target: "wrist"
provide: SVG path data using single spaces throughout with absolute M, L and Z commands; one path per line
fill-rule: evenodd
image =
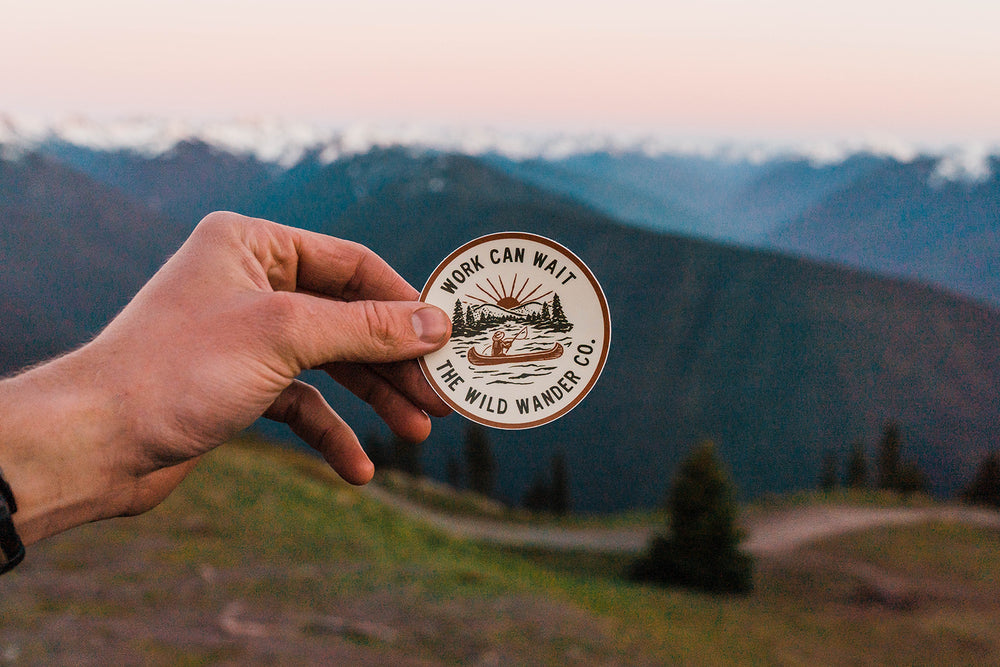
M 29 544 L 77 525 L 114 515 L 128 489 L 116 481 L 113 444 L 124 435 L 117 418 L 113 397 L 105 395 L 96 379 L 99 371 L 87 368 L 82 355 L 78 351 L 0 382 L 0 402 L 4 407 L 0 419 L 0 462 L 7 480 L 17 498 L 18 511 L 14 516 L 14 523 L 24 543 Z

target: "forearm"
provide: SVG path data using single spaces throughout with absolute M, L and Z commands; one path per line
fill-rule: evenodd
M 14 521 L 23 542 L 29 544 L 77 525 L 117 514 L 128 502 L 129 489 L 114 472 L 116 464 L 112 444 L 124 437 L 113 398 L 105 395 L 96 379 L 98 370 L 86 368 L 85 355 L 78 351 L 0 382 L 0 466 L 16 497 L 18 508 Z

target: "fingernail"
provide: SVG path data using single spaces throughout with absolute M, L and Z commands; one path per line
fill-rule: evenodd
M 412 324 L 417 337 L 422 341 L 428 343 L 435 343 L 441 341 L 448 333 L 450 326 L 450 322 L 444 312 L 434 307 L 424 307 L 414 312 L 412 316 Z

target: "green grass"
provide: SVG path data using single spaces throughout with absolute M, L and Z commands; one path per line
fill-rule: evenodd
M 29 549 L 26 564 L 0 582 L 0 653 L 14 647 L 23 661 L 67 663 L 95 658 L 164 664 L 384 662 L 397 664 L 416 659 L 455 664 L 490 659 L 516 664 L 631 663 L 648 664 L 978 664 L 1000 653 L 999 604 L 932 599 L 906 612 L 855 603 L 852 577 L 798 560 L 760 564 L 753 595 L 731 598 L 636 585 L 622 578 L 629 557 L 493 547 L 447 537 L 383 507 L 340 481 L 318 460 L 252 443 L 228 445 L 208 456 L 165 504 L 144 516 L 82 527 Z M 864 532 L 810 547 L 809 554 L 862 561 L 912 577 L 943 578 L 956 587 L 1000 593 L 1000 560 L 996 534 L 949 525 Z M 269 628 L 266 639 L 228 635 L 220 630 L 220 615 L 237 602 L 248 618 Z
M 1000 588 L 1000 531 L 989 528 L 941 523 L 931 523 L 915 526 L 884 528 L 853 534 L 818 546 L 831 553 L 859 559 L 882 568 L 890 569 L 910 577 L 940 580 L 954 580 L 979 587 Z
M 467 490 L 457 490 L 445 484 L 425 478 L 416 478 L 398 471 L 381 471 L 376 474 L 375 482 L 386 489 L 421 505 L 453 515 L 489 518 L 512 523 L 539 524 L 569 527 L 601 527 L 606 528 L 636 526 L 662 525 L 665 518 L 663 511 L 647 511 L 639 510 L 607 515 L 593 515 L 573 514 L 561 515 L 533 512 L 523 508 L 512 507 Z
M 841 505 L 867 507 L 924 507 L 933 505 L 935 501 L 931 497 L 924 494 L 914 494 L 904 495 L 890 490 L 837 488 L 829 491 L 805 490 L 781 495 L 767 494 L 749 503 L 745 508 L 749 511 L 761 511 L 766 512 L 804 506 L 827 505 Z

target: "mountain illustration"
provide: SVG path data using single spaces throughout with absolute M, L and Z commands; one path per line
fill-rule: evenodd
M 477 318 L 488 317 L 494 318 L 501 321 L 505 320 L 524 321 L 532 317 L 537 317 L 541 316 L 543 309 L 543 305 L 534 301 L 533 303 L 525 304 L 509 309 L 491 304 L 485 304 L 471 307 Z

